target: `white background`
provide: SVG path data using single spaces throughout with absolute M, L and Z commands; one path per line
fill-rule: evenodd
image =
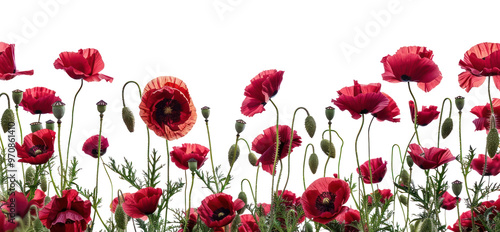
M 63 121 L 63 140 L 67 140 L 73 97 L 81 82 L 69 78 L 64 71 L 54 69 L 53 62 L 62 51 L 76 51 L 81 48 L 95 48 L 99 50 L 106 65 L 101 73 L 114 77 L 113 83 L 85 83 L 77 99 L 71 155 L 77 157 L 82 169 L 78 182 L 89 189 L 94 186 L 96 160 L 88 157 L 81 150 L 84 140 L 98 132 L 99 126 L 95 103 L 102 99 L 108 102 L 103 133 L 109 140 L 110 146 L 106 154 L 120 161 L 126 156 L 139 169 L 146 169 L 146 137 L 145 127 L 138 114 L 139 97 L 135 86 L 128 86 L 126 100 L 136 117 L 136 133 L 130 134 L 121 121 L 121 88 L 126 81 L 135 80 L 143 87 L 149 80 L 161 75 L 169 75 L 181 78 L 186 82 L 199 114 L 197 124 L 187 136 L 170 143 L 172 147 L 185 143 L 197 143 L 208 146 L 204 122 L 199 109 L 205 105 L 211 107 L 210 125 L 215 162 L 228 171 L 227 150 L 234 141 L 234 121 L 241 118 L 247 122 L 247 128 L 241 135 L 250 142 L 265 129 L 275 123 L 275 112 L 271 105 L 266 106 L 266 111 L 251 118 L 241 115 L 240 110 L 244 89 L 255 75 L 266 69 L 285 70 L 281 89 L 274 99 L 280 110 L 280 124 L 291 124 L 292 112 L 299 106 L 307 107 L 316 119 L 318 129 L 314 139 L 309 138 L 302 126 L 305 115 L 302 111 L 297 116 L 296 128 L 304 143 L 292 153 L 291 185 L 287 188 L 301 196 L 303 190 L 300 171 L 306 143 L 314 143 L 320 159 L 320 170 L 316 175 L 306 174 L 308 184 L 320 177 L 326 157 L 319 149 L 320 133 L 328 127 L 323 111 L 337 95 L 336 91 L 343 87 L 352 85 L 355 78 L 362 84 L 381 82 L 383 92 L 389 93 L 401 109 L 401 123 L 375 121 L 372 127 L 372 157 L 382 157 L 390 163 L 391 146 L 395 143 L 405 147 L 412 133 L 408 103 L 410 96 L 404 83 L 392 84 L 382 80 L 383 66 L 380 61 L 383 56 L 394 53 L 399 47 L 415 45 L 425 46 L 434 51 L 434 61 L 438 64 L 443 75 L 442 83 L 429 93 L 425 93 L 412 84 L 419 105 L 441 105 L 443 98 L 463 95 L 466 99 L 463 121 L 464 152 L 471 145 L 478 148 L 481 154 L 485 143 L 486 132 L 474 132 L 473 117 L 469 112 L 472 107 L 487 102 L 486 87 L 474 88 L 469 94 L 458 86 L 459 61 L 470 47 L 480 42 L 499 42 L 497 9 L 500 4 L 495 1 L 417 1 L 403 0 L 381 1 L 259 1 L 233 0 L 183 1 L 112 1 L 36 0 L 29 4 L 19 1 L 3 1 L 0 5 L 0 41 L 16 44 L 16 58 L 18 70 L 35 69 L 34 76 L 21 76 L 0 83 L 0 92 L 44 86 L 54 90 L 68 106 Z M 332 125 L 345 139 L 341 175 L 355 171 L 354 139 L 361 122 L 352 119 L 349 113 L 337 111 Z M 255 169 L 246 161 L 246 147 L 233 172 L 236 178 L 228 192 L 235 197 L 239 191 L 239 181 L 244 177 L 254 180 Z M 420 129 L 420 137 L 424 147 L 436 146 L 438 121 Z M 270 175 L 261 171 L 259 182 L 259 202 L 268 202 L 270 194 Z M 458 116 L 454 107 L 455 129 L 447 140 L 442 141 L 441 146 L 450 148 L 454 155 L 458 155 Z M 101 169 L 100 193 L 105 202 L 102 213 L 107 219 L 110 189 L 107 179 Z M 210 193 L 201 187 L 201 181 L 196 180 L 192 207 L 199 207 L 201 200 Z M 447 181 L 462 180 L 457 162 L 451 162 Z M 366 126 L 360 139 L 360 163 L 367 160 Z M 166 162 L 164 139 L 152 135 L 152 147 L 158 149 Z M 28 133 L 29 123 L 38 119 L 22 110 L 21 117 L 24 134 Z M 132 191 L 126 183 L 113 174 L 115 190 Z M 392 189 L 390 171 L 379 187 Z M 415 168 L 416 183 L 423 184 L 423 171 Z M 337 158 L 329 167 L 327 176 L 337 172 Z M 183 198 L 180 193 L 172 205 L 183 208 Z M 183 173 L 172 165 L 171 172 L 174 177 L 184 177 Z M 447 220 L 451 225 L 456 219 L 456 211 L 452 211 Z M 211 170 L 208 161 L 202 170 Z M 5 100 L 0 100 L 0 107 L 6 107 Z M 474 172 L 469 175 L 474 179 L 480 176 Z M 394 162 L 395 169 L 399 170 L 400 162 Z M 340 148 L 340 140 L 335 140 L 336 148 Z M 492 94 L 498 97 L 498 90 L 494 88 Z M 42 121 L 49 120 L 49 116 L 44 114 Z M 62 142 L 63 152 L 68 146 Z M 353 201 L 346 204 L 354 208 Z M 462 201 L 461 209 L 466 209 Z

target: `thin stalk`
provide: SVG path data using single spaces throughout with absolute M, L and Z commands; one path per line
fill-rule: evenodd
M 274 102 L 270 99 L 269 99 L 276 111 L 276 141 L 275 156 L 272 169 L 272 177 L 271 196 L 271 210 L 270 215 L 271 221 L 274 221 L 275 216 L 274 213 L 274 187 L 274 183 L 276 167 L 276 163 L 278 158 L 279 146 L 279 111 L 277 107 Z M 273 226 L 270 226 L 268 232 L 271 232 Z
M 306 189 L 305 172 L 305 166 L 307 154 L 307 151 L 310 145 L 311 147 L 312 145 L 313 153 L 315 153 L 314 149 L 314 145 L 310 143 L 306 146 L 304 154 L 303 169 L 303 173 L 302 178 L 303 176 L 302 180 L 303 178 L 304 192 Z
M 456 198 L 457 213 L 458 219 L 459 231 L 462 232 L 461 222 L 460 213 L 459 206 L 460 200 L 458 196 Z
M 191 185 L 189 193 L 189 205 L 186 211 L 186 222 L 184 227 L 184 231 L 188 231 L 187 228 L 189 220 L 191 205 L 191 200 L 192 192 L 194 184 L 194 182 L 195 172 L 193 171 L 191 172 L 192 176 Z
M 212 149 L 211 144 L 211 140 L 209 128 L 208 121 L 208 119 L 206 119 L 205 122 L 206 122 L 207 136 L 208 136 L 209 148 L 210 158 L 212 170 L 214 178 L 214 180 L 217 192 L 219 192 L 219 188 L 217 181 L 219 181 L 216 179 L 218 179 L 216 175 L 214 166 L 213 161 Z M 220 191 L 221 193 L 222 191 L 222 190 Z M 231 167 L 232 169 L 232 164 Z M 236 151 L 236 148 L 235 149 Z M 222 186 L 221 187 L 222 189 Z
M 332 143 L 331 124 L 332 126 L 331 120 L 329 120 L 328 124 L 329 140 L 330 145 Z M 322 177 L 326 177 L 326 171 L 328 163 L 328 162 L 330 159 L 331 158 L 329 154 L 327 157 L 327 160 L 325 164 L 324 171 L 324 176 Z
M 103 159 L 101 159 L 101 162 L 105 171 L 110 182 L 111 192 L 111 200 L 112 202 L 114 198 L 113 197 L 113 190 L 114 192 L 113 188 L 114 189 L 113 185 L 112 180 L 108 172 L 105 164 Z
M 18 109 L 19 105 L 16 104 L 15 107 L 16 111 L 16 115 L 19 127 L 20 135 L 20 139 L 21 143 L 20 143 L 22 146 L 23 142 L 23 136 L 22 129 L 20 121 Z M 21 163 L 22 167 L 23 183 L 25 183 L 25 176 L 24 165 L 25 164 Z M 10 102 L 9 100 L 9 104 L 10 106 Z
M 409 223 L 410 219 L 409 209 L 410 207 L 410 191 L 408 191 L 407 198 L 407 211 L 406 216 L 407 214 L 407 219 L 405 221 L 405 228 L 407 227 L 407 223 Z M 410 185 L 411 183 L 412 173 L 412 169 L 411 167 L 409 168 L 410 172 Z M 410 186 L 407 187 L 410 188 Z
M 393 167 L 394 161 L 393 157 L 394 151 L 394 147 L 398 147 L 400 159 L 401 157 L 401 149 L 398 144 L 394 144 L 391 149 L 391 169 L 392 179 L 395 183 L 396 181 L 396 179 L 394 173 L 394 165 Z M 393 228 L 395 224 L 395 213 L 393 213 L 392 217 L 393 219 Z M 394 201 L 393 208 L 393 212 L 396 212 L 395 211 L 396 205 Z M 395 194 L 396 192 L 396 187 L 394 184 L 393 191 Z
M 415 97 L 412 92 L 410 84 L 410 82 L 408 82 L 408 88 L 411 95 L 413 99 L 414 105 L 414 128 L 416 136 L 417 141 L 419 145 L 421 144 L 419 138 L 417 127 L 418 109 L 417 102 Z
M 256 177 L 255 182 L 255 199 L 257 202 L 257 197 L 258 197 L 257 193 L 258 187 L 258 178 L 260 167 L 260 163 L 257 167 Z
M 170 185 L 170 180 L 169 175 L 170 171 L 170 163 L 169 154 L 170 156 L 168 140 L 164 140 L 166 141 L 167 159 L 167 185 Z M 166 228 L 168 213 L 168 207 L 169 201 L 167 201 L 166 204 L 165 211 L 164 228 Z
M 253 190 L 252 186 L 249 180 L 245 178 L 245 180 L 244 178 L 241 182 L 241 192 L 243 192 L 243 185 L 244 181 L 247 181 L 248 185 L 250 188 L 252 195 L 252 199 L 254 200 L 254 204 L 257 205 L 257 203 Z
M 372 173 L 371 164 L 370 140 L 370 132 L 371 126 L 375 118 L 376 117 L 372 117 L 372 118 L 369 124 L 367 131 L 367 135 L 368 151 L 368 163 L 370 179 L 370 183 L 372 190 L 373 193 L 375 193 L 373 185 Z M 360 168 L 360 172 L 361 174 L 361 170 Z
M 335 132 L 337 136 L 341 141 L 341 145 L 339 155 L 338 168 L 338 172 L 337 174 L 339 179 L 340 177 L 340 165 L 342 154 L 344 144 L 344 140 L 343 139 L 336 130 L 332 130 L 330 131 Z M 324 134 L 329 131 L 331 130 L 326 130 L 325 130 L 322 135 L 322 138 L 324 138 Z M 325 165 L 325 173 L 326 171 L 326 163 Z
M 58 123 L 58 130 L 57 134 L 58 140 L 58 147 L 60 163 L 61 177 L 60 183 L 61 193 L 65 188 L 65 177 L 66 179 L 65 170 L 63 164 L 62 154 L 61 149 L 60 137 L 61 133 L 60 134 L 61 128 L 61 124 L 62 124 L 61 120 L 58 120 L 57 125 Z
M 361 170 L 359 160 L 358 147 L 358 143 L 359 137 L 363 128 L 365 119 L 364 116 L 364 114 L 362 114 L 362 122 L 359 130 L 356 137 L 355 142 L 355 150 L 356 160 L 358 168 L 358 171 L 359 169 L 361 174 Z M 365 221 L 363 221 L 367 218 L 364 218 L 364 213 L 361 213 L 360 218 L 361 216 L 361 221 L 364 225 L 365 223 Z M 364 184 L 360 184 L 363 188 L 363 193 L 366 194 L 366 192 Z M 359 192 L 360 194 L 361 190 L 359 186 L 358 187 Z M 359 199 L 361 203 L 361 198 L 359 195 Z M 365 208 L 367 207 L 365 204 Z M 359 178 L 358 179 L 359 181 Z M 366 223 L 367 225 L 367 222 Z
M 97 211 L 98 191 L 99 173 L 99 169 L 101 158 L 101 141 L 102 127 L 103 117 L 103 113 L 100 113 L 100 124 L 98 142 L 98 151 L 97 149 L 98 155 L 97 153 L 98 159 L 97 164 L 96 177 L 96 181 L 94 193 L 94 203 L 92 204 L 94 208 L 94 214 L 92 218 L 96 219 L 95 218 Z M 95 220 L 93 220 L 92 223 L 92 227 L 93 229 L 94 225 Z M 104 221 L 103 224 L 105 227 Z M 60 125 L 60 124 L 61 123 L 57 124 Z
M 441 133 L 442 119 L 442 114 L 443 116 L 445 102 L 448 100 L 450 109 L 448 118 L 449 117 L 451 117 L 452 109 L 452 103 L 450 99 L 449 98 L 445 98 L 442 103 L 441 111 L 440 116 L 438 128 L 438 133 L 437 146 L 439 149 Z
M 291 133 L 289 145 L 288 154 L 287 153 L 288 159 L 288 163 L 287 176 L 285 184 L 283 188 L 283 192 L 282 192 L 283 194 L 288 184 L 290 173 L 290 161 L 291 157 L 290 155 L 292 148 L 294 133 L 294 126 L 295 118 L 297 111 L 301 109 L 305 110 L 308 116 L 309 116 L 309 113 L 306 108 L 302 107 L 298 107 L 294 112 L 292 120 Z
M 74 97 L 72 109 L 71 122 L 67 148 L 66 164 L 66 168 L 64 172 L 65 173 L 67 173 L 68 164 L 70 147 L 71 139 L 72 135 L 72 131 L 74 122 L 74 111 L 76 103 L 76 99 L 83 86 L 83 79 L 81 79 L 81 84 Z M 63 168 L 61 164 L 61 173 Z M 62 189 L 61 190 L 62 192 Z

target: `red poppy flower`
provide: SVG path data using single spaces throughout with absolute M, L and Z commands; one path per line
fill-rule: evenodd
M 434 147 L 428 148 L 423 148 L 416 144 L 409 144 L 410 151 L 408 151 L 414 163 L 422 169 L 434 169 L 438 167 L 455 159 L 455 157 L 451 153 L 449 149 L 443 149 Z
M 433 52 L 425 47 L 412 46 L 408 47 L 402 47 L 393 55 L 388 55 L 382 58 L 381 63 L 384 63 L 384 72 L 382 76 L 384 80 L 392 83 L 405 82 L 417 82 L 418 87 L 426 92 L 430 91 L 439 84 L 442 78 L 442 75 L 437 65 L 432 60 L 433 56 Z
M 485 176 L 495 176 L 499 174 L 500 172 L 500 154 L 496 154 L 493 158 L 493 159 L 488 156 L 487 157 L 487 163 Z M 483 154 L 478 154 L 480 155 L 472 160 L 470 165 L 472 169 L 476 171 L 480 175 L 484 174 L 483 173 L 485 160 L 485 155 Z
M 473 226 L 472 225 L 472 219 L 471 215 L 472 215 L 470 210 L 466 210 L 468 211 L 463 212 L 460 217 L 461 226 L 462 230 L 460 230 L 459 225 L 459 220 L 456 221 L 453 226 L 449 226 L 446 228 L 454 232 L 467 231 L 472 231 Z M 481 224 L 480 220 L 477 220 L 477 216 L 475 212 L 474 215 L 475 219 L 476 218 L 475 222 L 475 226 L 478 232 L 485 232 L 484 226 Z
M 145 216 L 149 215 L 155 212 L 158 206 L 158 202 L 162 194 L 162 189 L 158 188 L 148 187 L 139 190 L 135 193 L 125 196 L 125 201 L 122 205 L 125 213 L 129 216 L 133 218 L 141 218 Z
M 197 118 L 196 110 L 185 83 L 181 80 L 177 78 L 169 76 L 160 76 L 150 81 L 144 89 L 141 103 L 139 107 L 141 117 L 151 131 L 152 130 L 159 136 L 171 141 L 183 137 L 191 130 L 195 123 Z
M 278 216 L 277 220 L 281 223 L 282 228 L 286 228 L 286 225 L 285 218 L 287 215 L 288 211 L 294 209 L 297 213 L 302 207 L 300 197 L 297 198 L 295 194 L 293 192 L 286 190 L 283 192 L 282 190 L 278 190 L 276 194 L 282 199 L 281 206 L 284 206 L 285 209 L 282 216 Z M 305 215 L 303 215 L 299 218 L 298 219 L 297 224 L 298 224 L 302 223 L 305 219 Z
M 478 118 L 473 120 L 473 122 L 476 127 L 476 131 L 482 130 L 486 129 L 487 134 L 490 128 L 491 107 L 489 103 L 488 103 L 484 106 L 476 106 L 471 109 L 471 113 L 472 113 L 478 117 Z M 500 129 L 500 99 L 494 97 L 492 101 L 494 113 L 496 121 L 496 125 L 497 129 Z
M 34 71 L 33 70 L 25 71 L 19 71 L 16 69 L 15 58 L 14 49 L 15 45 L 13 44 L 9 44 L 1 42 L 0 43 L 0 80 L 9 80 L 14 78 L 15 76 L 20 75 L 33 75 Z
M 70 231 L 81 232 L 86 230 L 87 225 L 91 219 L 90 215 L 91 213 L 91 202 L 88 200 L 84 201 L 78 196 L 78 192 L 74 189 L 62 190 L 62 197 L 53 196 L 50 202 L 39 211 L 39 218 L 43 224 L 51 231 L 59 232 Z
M 442 208 L 446 210 L 451 210 L 455 208 L 456 207 L 457 199 L 457 198 L 453 196 L 446 191 L 446 192 L 442 193 L 444 194 L 439 198 L 442 199 L 443 199 L 443 201 L 441 205 L 441 209 Z M 461 201 L 460 197 L 459 199 L 458 198 L 459 202 Z
M 267 172 L 272 174 L 274 161 L 276 152 L 276 126 L 271 126 L 263 131 L 263 133 L 257 136 L 252 143 L 252 150 L 256 152 L 262 156 L 257 160 L 257 164 L 261 163 L 263 169 Z M 279 125 L 278 134 L 279 132 L 279 140 L 278 159 L 283 159 L 288 155 L 290 143 L 291 132 L 291 128 L 286 125 Z M 293 150 L 293 148 L 300 146 L 302 141 L 300 135 L 299 137 L 294 129 L 293 134 L 293 139 L 290 154 Z
M 26 195 L 21 192 L 15 191 L 14 194 L 9 195 L 8 199 L 1 208 L 5 210 L 8 212 L 10 211 L 10 207 L 9 203 L 14 202 L 15 202 L 15 208 L 16 216 L 22 217 L 23 219 L 30 210 L 30 207 L 33 205 L 39 208 L 43 208 L 46 195 L 45 194 L 42 190 L 36 189 L 35 194 L 32 200 L 28 201 L 28 196 Z M 32 210 L 31 212 L 32 216 L 36 214 L 35 210 Z
M 257 113 L 261 113 L 265 110 L 264 106 L 268 103 L 269 99 L 276 95 L 280 87 L 283 77 L 284 71 L 278 71 L 274 69 L 272 70 L 267 70 L 261 72 L 250 81 L 251 83 L 245 88 L 245 92 L 244 94 L 246 97 L 243 102 L 241 108 L 241 113 L 247 116 L 251 117 Z
M 235 216 L 236 211 L 244 207 L 245 203 L 241 200 L 237 198 L 233 203 L 232 196 L 223 193 L 219 193 L 210 195 L 203 200 L 200 207 L 198 207 L 198 212 L 202 221 L 210 228 L 222 227 L 231 223 Z
M 379 83 L 374 83 L 366 85 L 361 85 L 354 79 L 354 86 L 345 87 L 338 91 L 339 97 L 331 101 L 342 111 L 347 110 L 350 112 L 353 119 L 359 119 L 362 114 L 370 113 L 375 114 L 379 112 L 388 106 L 389 100 L 380 92 L 381 84 Z
M 346 203 L 349 198 L 350 190 L 348 183 L 340 179 L 329 177 L 324 177 L 316 180 L 310 185 L 308 187 L 303 194 L 301 200 L 302 206 L 306 217 L 311 219 L 316 222 L 325 224 L 333 220 L 339 214 L 342 209 L 342 205 Z
M 184 143 L 181 147 L 175 146 L 171 152 L 170 151 L 171 161 L 179 168 L 185 170 L 189 170 L 188 161 L 194 158 L 197 162 L 197 169 L 201 168 L 205 162 L 208 158 L 206 157 L 209 151 L 209 149 L 204 146 L 197 144 L 192 144 Z
M 238 232 L 260 232 L 260 229 L 258 225 L 253 216 L 254 215 L 249 214 L 245 214 L 240 216 L 241 223 L 239 227 L 238 228 Z M 257 219 L 258 220 L 259 220 L 258 216 Z
M 25 110 L 33 114 L 33 115 L 38 114 L 43 114 L 52 113 L 52 104 L 57 101 L 61 101 L 60 97 L 55 96 L 55 91 L 48 89 L 44 87 L 33 87 L 35 88 L 27 89 L 24 91 L 22 100 L 20 104 L 23 108 Z
M 354 222 L 358 222 L 361 220 L 359 211 L 354 209 L 352 209 L 346 206 L 342 206 L 341 210 L 340 211 L 334 219 L 335 220 L 340 223 L 344 224 L 344 232 L 356 232 L 359 230 L 354 227 L 350 226 L 349 225 Z
M 385 204 L 385 202 L 393 197 L 393 194 L 392 194 L 390 189 L 382 189 L 384 190 L 377 189 L 376 191 L 375 189 L 375 194 L 377 194 L 380 199 L 380 202 L 383 204 Z M 372 194 L 368 195 L 368 204 L 371 205 L 373 204 L 373 199 L 372 197 L 374 193 L 370 193 Z
M 387 106 L 380 111 L 376 113 L 372 114 L 378 121 L 381 121 L 400 122 L 400 118 L 395 118 L 400 115 L 400 110 L 397 105 L 395 101 L 387 94 L 382 92 L 382 93 L 389 101 Z
M 187 224 L 186 231 L 187 232 L 192 232 L 197 222 L 198 216 L 198 212 L 197 214 L 196 209 L 190 208 L 189 217 Z M 185 225 L 182 222 L 180 227 L 181 229 L 177 232 L 184 232 Z
M 484 82 L 486 76 L 492 76 L 495 83 L 496 87 L 500 89 L 500 43 L 492 43 L 484 42 L 476 45 L 470 48 L 464 55 L 464 59 L 460 60 L 459 64 L 465 71 L 459 74 L 459 81 L 460 87 L 464 88 L 468 92 L 474 87 L 480 87 Z
M 113 78 L 103 74 L 98 73 L 104 69 L 104 63 L 100 54 L 98 50 L 91 48 L 81 49 L 77 52 L 63 52 L 59 54 L 59 58 L 55 60 L 54 65 L 55 69 L 63 69 L 71 78 L 76 79 L 82 79 L 88 82 L 98 82 L 102 80 L 105 80 L 109 82 L 113 82 Z
M 369 160 L 371 161 L 367 161 L 360 166 L 361 170 L 361 174 L 359 169 L 357 168 L 356 170 L 359 175 L 360 173 L 363 178 L 363 182 L 367 184 L 372 183 L 380 183 L 383 179 L 387 171 L 387 161 L 383 161 L 382 158 L 377 158 L 373 159 Z M 370 182 L 370 168 L 372 172 L 371 178 L 372 178 Z
M 418 111 L 417 116 L 417 125 L 424 126 L 428 125 L 430 123 L 434 120 L 438 118 L 440 112 L 438 111 L 437 110 L 437 106 L 430 105 L 429 107 L 423 106 L 421 111 Z M 415 115 L 415 107 L 414 102 L 410 100 L 409 103 L 410 110 L 412 122 L 414 123 Z
M 86 154 L 91 156 L 94 158 L 98 158 L 98 149 L 99 139 L 99 135 L 94 135 L 87 139 L 84 144 L 82 149 Z M 106 151 L 109 146 L 108 139 L 101 135 L 101 149 L 100 156 L 103 156 L 106 152 Z
M 16 155 L 20 158 L 19 162 L 34 164 L 43 164 L 47 162 L 53 156 L 54 150 L 55 132 L 49 129 L 42 129 L 30 134 L 26 135 L 22 147 L 17 141 L 15 146 L 18 154 Z
M 17 222 L 13 221 L 15 220 L 10 221 L 9 218 L 7 218 L 3 212 L 0 212 L 0 231 L 2 232 L 7 231 L 11 231 L 15 230 L 17 226 Z

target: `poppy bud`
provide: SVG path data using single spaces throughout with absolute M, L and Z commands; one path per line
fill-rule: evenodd
M 238 199 L 242 200 L 245 204 L 246 207 L 247 203 L 247 196 L 245 192 L 241 191 L 238 196 Z M 239 213 L 237 214 L 241 214 L 245 211 L 245 207 L 242 207 L 241 209 L 237 211 Z
M 101 114 L 105 112 L 106 110 L 107 103 L 105 101 L 101 100 L 100 101 L 96 103 L 98 112 L 102 113 Z
M 257 160 L 258 160 L 256 156 L 253 152 L 250 152 L 248 156 L 249 161 L 252 166 L 257 166 Z
M 414 163 L 413 160 L 409 154 L 406 158 L 407 165 L 408 165 L 411 169 Z
M 41 175 L 40 178 L 40 187 L 42 191 L 47 192 L 48 186 L 47 180 L 45 175 Z
M 305 224 L 305 232 L 311 232 L 315 231 L 313 229 L 313 225 L 312 227 L 311 223 L 307 222 Z
M 444 140 L 451 132 L 453 128 L 453 121 L 450 117 L 446 118 L 442 125 L 441 131 L 441 135 Z
M 335 113 L 335 108 L 334 108 L 330 106 L 328 106 L 327 108 L 326 106 L 325 113 L 326 117 L 330 122 L 333 118 Z
M 190 171 L 194 172 L 197 171 L 197 160 L 193 158 L 192 158 L 188 160 L 188 166 L 190 170 Z
M 400 202 L 404 205 L 407 206 L 408 204 L 408 199 L 405 195 L 401 194 L 400 193 L 399 198 Z
M 234 162 L 238 159 L 240 152 L 239 146 L 236 146 L 236 152 L 235 149 L 235 144 L 232 144 L 228 152 L 228 157 L 229 165 L 232 166 L 233 166 Z
M 404 169 L 403 170 L 400 174 L 401 180 L 403 184 L 407 187 L 411 186 L 410 185 L 410 182 L 411 180 L 408 172 Z
M 52 199 L 48 196 L 45 197 L 44 205 L 47 205 L 51 200 Z
M 498 130 L 494 127 L 489 127 L 491 128 L 487 136 L 487 143 L 486 145 L 488 154 L 490 158 L 492 158 L 494 157 L 499 146 L 499 139 Z M 494 123 L 490 123 L 493 125 L 494 125 Z
M 455 104 L 458 110 L 461 111 L 463 109 L 464 105 L 464 97 L 460 96 L 457 96 L 455 99 Z
M 245 128 L 246 122 L 240 119 L 238 120 L 236 120 L 235 127 L 237 133 L 240 134 Z
M 114 215 L 116 223 L 117 228 L 124 230 L 126 229 L 126 226 L 128 221 L 127 216 L 125 213 L 121 204 L 118 204 L 115 210 L 115 214 Z
M 39 130 L 43 129 L 42 123 L 38 122 L 34 122 L 30 124 L 32 133 L 33 133 Z
M 60 101 L 57 101 L 52 104 L 52 110 L 54 117 L 58 119 L 59 120 L 64 116 L 65 110 L 65 103 L 64 103 Z
M 329 140 L 325 139 L 323 139 L 320 144 L 320 146 L 323 152 L 327 155 L 332 158 L 335 158 L 336 154 L 335 148 L 333 144 Z
M 207 120 L 209 118 L 210 112 L 210 108 L 207 106 L 205 106 L 201 108 L 201 110 L 203 117 Z
M 47 121 L 46 122 L 46 129 L 50 129 L 50 130 L 54 131 L 54 126 L 55 122 L 53 120 L 49 120 Z
M 31 185 L 32 184 L 35 182 L 35 169 L 31 166 L 29 167 L 28 167 L 26 171 L 26 175 L 25 178 L 27 183 Z
M 126 126 L 129 131 L 130 132 L 134 132 L 135 120 L 134 116 L 131 110 L 127 107 L 123 107 L 122 110 L 122 118 Z
M 318 156 L 314 153 L 312 153 L 309 158 L 309 166 L 312 173 L 315 174 L 317 170 L 319 162 L 318 160 Z
M 19 105 L 21 102 L 23 98 L 23 91 L 21 90 L 17 89 L 13 91 L 12 92 L 12 96 L 13 102 L 17 105 Z
M 238 227 L 239 227 L 241 223 L 241 219 L 239 215 L 236 215 L 231 223 L 231 227 L 229 231 L 227 232 L 232 231 L 238 231 Z
M 421 232 L 432 232 L 437 231 L 437 229 L 432 220 L 433 219 L 427 218 L 425 219 L 424 219 L 418 231 Z
M 44 231 L 44 226 L 38 217 L 34 220 L 33 224 L 34 230 L 35 232 Z
M 458 197 L 460 195 L 462 188 L 462 182 L 458 180 L 452 182 L 452 190 L 456 197 Z
M 11 125 L 15 122 L 15 117 L 13 112 L 12 109 L 6 109 L 3 114 L 0 121 L 1 121 L 1 125 L 4 132 L 5 133 L 9 130 Z
M 311 138 L 314 136 L 316 128 L 316 124 L 314 118 L 311 116 L 307 116 L 305 120 L 305 128 L 307 132 Z

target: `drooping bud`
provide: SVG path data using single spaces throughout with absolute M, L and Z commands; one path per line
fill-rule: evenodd
M 45 197 L 44 205 L 47 205 L 51 200 L 52 199 L 48 196 Z
M 134 132 L 135 122 L 135 118 L 131 110 L 127 107 L 123 107 L 122 112 L 122 118 L 126 126 L 129 131 L 130 132 Z
M 410 185 L 411 180 L 410 177 L 409 173 L 404 169 L 403 170 L 400 174 L 401 180 L 404 185 L 404 186 L 409 187 Z
M 426 219 L 425 218 L 420 226 L 419 232 L 433 232 L 437 229 L 432 220 L 433 219 L 427 218 Z
M 17 89 L 13 91 L 12 92 L 12 96 L 13 102 L 17 105 L 19 105 L 21 102 L 23 98 L 23 91 L 21 90 Z
M 494 157 L 499 146 L 499 139 L 498 130 L 496 129 L 496 125 L 495 116 L 492 114 L 490 118 L 490 131 L 488 132 L 487 139 L 487 143 L 486 145 L 488 154 L 490 158 L 493 158 Z
M 27 183 L 31 185 L 35 182 L 35 169 L 31 166 L 27 168 L 26 173 L 26 177 L 25 175 L 26 181 Z
M 449 117 L 445 119 L 442 125 L 441 131 L 441 135 L 444 140 L 452 131 L 453 127 L 453 120 Z
M 458 197 L 460 195 L 462 188 L 462 182 L 458 180 L 452 182 L 452 190 L 456 197 Z
M 54 131 L 55 123 L 54 121 L 49 119 L 49 120 L 46 121 L 46 129 L 50 129 L 50 130 Z
M 6 109 L 3 114 L 0 121 L 1 123 L 2 129 L 4 132 L 5 133 L 9 130 L 11 125 L 15 122 L 15 117 L 13 112 L 12 109 Z
M 312 153 L 309 158 L 309 166 L 312 173 L 315 174 L 317 170 L 319 163 L 318 156 L 314 153 Z
M 41 175 L 40 178 L 40 187 L 42 191 L 47 192 L 48 187 L 48 183 L 45 175 Z
M 250 152 L 248 156 L 249 161 L 252 166 L 257 166 L 257 160 L 258 160 L 256 156 L 253 152 Z
M 114 216 L 116 223 L 117 228 L 124 230 L 125 230 L 128 222 L 127 216 L 125 213 L 121 204 L 118 204 L 116 208 Z
M 305 120 L 305 128 L 307 132 L 311 138 L 314 136 L 316 129 L 316 123 L 313 117 L 311 116 L 307 116 Z
M 39 232 L 44 231 L 45 226 L 44 228 L 44 226 L 38 217 L 34 220 L 33 225 L 33 227 L 35 232 Z
M 190 170 L 190 171 L 194 172 L 197 171 L 197 164 L 198 164 L 196 159 L 192 158 L 188 160 L 188 166 Z
M 409 205 L 408 204 L 408 199 L 405 195 L 401 194 L 400 193 L 399 198 L 400 202 L 405 206 Z
M 98 112 L 102 114 L 103 113 L 107 110 L 106 109 L 107 103 L 105 101 L 101 100 L 100 101 L 96 103 Z
M 42 123 L 38 122 L 34 122 L 30 124 L 32 133 L 33 133 L 39 130 L 43 129 L 43 127 Z
M 240 119 L 238 120 L 236 120 L 235 127 L 236 132 L 239 134 L 243 131 L 244 131 L 246 123 L 246 122 Z
M 207 106 L 205 106 L 201 108 L 201 110 L 203 117 L 207 120 L 209 118 L 210 112 L 210 108 Z
M 330 122 L 333 118 L 335 113 L 335 108 L 334 108 L 330 106 L 329 106 L 325 108 L 325 113 L 326 117 Z
M 60 101 L 57 101 L 52 104 L 52 110 L 54 117 L 58 119 L 59 120 L 64 116 L 65 110 L 65 103 L 64 103 Z
M 238 199 L 242 200 L 245 204 L 245 206 L 241 208 L 241 209 L 237 211 L 239 215 L 240 214 L 241 214 L 245 211 L 247 203 L 247 196 L 245 192 L 241 191 L 238 195 Z
M 305 224 L 305 232 L 311 232 L 315 231 L 313 229 L 313 225 L 312 227 L 311 223 L 307 222 Z
M 325 139 L 323 139 L 320 144 L 320 146 L 323 152 L 327 155 L 332 158 L 335 158 L 336 154 L 336 151 L 334 145 L 329 140 Z
M 236 150 L 235 148 L 235 144 L 232 144 L 228 152 L 228 161 L 230 166 L 233 166 L 235 161 L 239 158 L 240 152 L 239 146 L 236 146 Z
M 455 104 L 458 110 L 461 111 L 463 109 L 464 105 L 464 97 L 460 96 L 457 96 L 455 99 Z
M 406 158 L 407 165 L 408 165 L 411 169 L 414 163 L 413 160 L 409 154 Z

